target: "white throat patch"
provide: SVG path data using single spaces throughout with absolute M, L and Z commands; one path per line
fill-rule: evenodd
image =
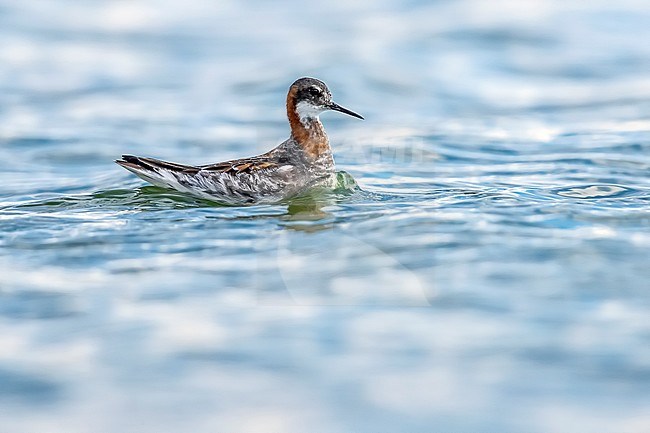
M 318 119 L 319 114 L 326 110 L 316 106 L 306 101 L 300 101 L 296 106 L 296 111 L 300 120 L 303 125 L 306 125 L 307 119 Z

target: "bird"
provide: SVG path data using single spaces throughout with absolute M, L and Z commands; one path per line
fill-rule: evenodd
M 205 165 L 187 165 L 146 157 L 124 155 L 115 162 L 153 185 L 176 190 L 197 197 L 231 205 L 265 204 L 276 203 L 298 196 L 315 187 L 331 183 L 335 173 L 335 165 L 328 137 L 319 117 L 321 113 L 330 110 L 339 112 L 364 120 L 362 116 L 334 102 L 330 90 L 324 82 L 316 78 L 304 77 L 295 81 L 289 88 L 286 99 L 286 110 L 291 132 L 290 137 L 273 149 L 260 155 Z

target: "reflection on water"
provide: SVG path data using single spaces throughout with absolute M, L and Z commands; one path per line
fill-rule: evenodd
M 458 1 L 283 3 L 110 1 L 76 2 L 61 0 L 40 3 L 0 0 L 0 323 L 0 432 L 141 432 L 533 432 L 650 432 L 648 295 L 650 240 L 650 80 L 650 13 L 645 2 Z M 339 102 L 363 113 L 367 121 L 354 123 L 325 112 L 323 116 L 338 164 L 337 187 L 275 205 L 228 207 L 146 185 L 111 162 L 124 152 L 198 164 L 260 154 L 288 136 L 283 104 L 288 85 L 303 74 L 325 79 Z
M 316 245 L 310 244 L 309 239 L 302 236 L 289 236 L 281 234 L 276 237 L 276 262 L 271 266 L 277 270 L 280 282 L 274 285 L 271 294 L 264 292 L 260 294 L 260 299 L 263 304 L 279 305 L 384 305 L 393 307 L 402 306 L 430 306 L 427 294 L 435 289 L 421 280 L 417 273 L 411 271 L 396 259 L 391 253 L 380 248 L 351 234 L 339 234 L 326 243 Z M 313 226 L 300 226 L 300 230 L 309 233 L 314 233 Z M 356 265 L 342 268 L 338 263 L 342 262 Z M 326 228 L 323 224 L 319 224 L 317 229 L 322 230 Z M 278 288 L 283 288 L 278 296 Z
M 594 185 L 592 186 L 568 188 L 558 192 L 559 195 L 567 197 L 580 198 L 589 198 L 612 197 L 620 196 L 629 189 L 623 187 L 612 185 Z

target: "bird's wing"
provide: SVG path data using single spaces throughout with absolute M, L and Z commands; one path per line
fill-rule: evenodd
M 143 170 L 153 171 L 162 170 L 187 174 L 196 174 L 200 169 L 200 167 L 164 161 L 153 158 L 133 156 L 134 155 L 122 155 L 122 159 L 115 162 L 126 168 L 138 170 Z
M 202 170 L 210 172 L 216 172 L 227 173 L 233 175 L 237 175 L 243 173 L 253 173 L 258 172 L 261 170 L 269 169 L 280 166 L 277 160 L 269 155 L 262 155 L 259 156 L 228 161 L 207 165 L 205 165 L 198 167 Z

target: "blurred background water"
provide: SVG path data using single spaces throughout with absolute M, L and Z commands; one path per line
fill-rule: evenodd
M 347 1 L 317 2 L 1 0 L 0 9 L 0 433 L 219 432 L 564 432 L 644 433 L 650 431 L 650 6 L 647 1 Z M 284 206 L 221 207 L 147 185 L 111 162 L 123 152 L 189 163 L 207 163 L 264 152 L 288 136 L 283 100 L 290 82 L 305 74 L 326 80 L 339 103 L 366 116 L 365 123 L 334 114 L 323 115 L 340 173 L 340 187 L 329 195 Z

